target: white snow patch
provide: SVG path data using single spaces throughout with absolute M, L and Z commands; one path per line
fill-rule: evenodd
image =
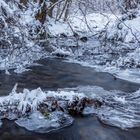
M 119 97 L 115 96 L 114 98 L 115 100 L 124 104 L 126 103 L 125 97 L 121 96 L 123 97 Z
M 139 42 L 140 40 L 140 25 L 139 27 L 140 20 L 140 16 L 138 16 L 135 18 L 130 20 L 128 19 L 124 21 L 121 21 L 123 20 L 119 17 L 118 16 L 116 22 L 113 22 L 115 23 L 109 25 L 107 31 L 107 38 L 110 39 L 122 39 L 123 41 L 123 42 L 127 43 L 134 42 L 132 43 L 137 42 Z
M 73 30 L 79 32 L 87 32 L 92 31 L 96 32 L 100 31 L 105 28 L 105 27 L 108 23 L 113 24 L 116 19 L 116 17 L 112 14 L 105 14 L 95 13 L 91 13 L 93 14 L 88 14 L 85 16 L 78 15 L 74 16 L 71 16 L 69 20 L 68 18 L 68 22 L 57 21 L 57 22 L 52 20 L 50 21 L 50 25 L 48 27 L 49 30 L 52 35 L 57 35 L 63 33 L 67 34 L 68 35 L 73 35 L 73 33 L 70 27 L 71 25 L 72 28 Z M 70 25 L 69 27 L 69 23 Z
M 132 20 L 127 20 L 125 23 L 128 27 L 125 26 L 124 28 L 129 31 L 128 32 L 128 33 L 125 40 L 126 42 L 130 42 L 134 40 L 136 40 L 136 37 L 140 42 L 140 25 L 139 27 L 140 23 L 140 17 L 138 17 Z

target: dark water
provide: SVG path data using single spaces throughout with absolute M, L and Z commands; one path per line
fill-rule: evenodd
M 38 66 L 34 66 L 30 67 L 31 71 L 28 71 L 21 74 L 17 74 L 12 71 L 11 70 L 11 75 L 5 75 L 3 71 L 0 74 L 0 95 L 7 95 L 11 90 L 15 84 L 16 83 L 18 83 L 19 90 L 20 89 L 26 88 L 33 89 L 40 87 L 43 89 L 54 90 L 58 88 L 77 87 L 75 86 L 84 85 L 93 85 L 100 86 L 106 89 L 107 90 L 111 90 L 115 89 L 124 91 L 129 92 L 133 92 L 139 89 L 140 88 L 140 84 L 137 84 L 118 79 L 115 78 L 115 77 L 108 73 L 101 72 L 97 72 L 93 69 L 88 67 L 84 67 L 80 66 L 82 65 L 63 62 L 59 59 L 49 59 L 45 60 L 41 60 L 37 62 L 42 65 Z
M 66 63 L 59 59 L 49 59 L 45 60 L 41 60 L 37 62 L 42 65 L 38 66 L 34 66 L 30 67 L 31 71 L 26 72 L 22 74 L 16 74 L 11 71 L 12 75 L 5 75 L 3 71 L 0 74 L 0 95 L 6 95 L 10 92 L 16 82 L 19 84 L 19 91 L 23 88 L 27 88 L 32 89 L 40 87 L 46 90 L 55 90 L 58 88 L 75 87 L 81 85 L 94 85 L 103 87 L 107 90 L 111 90 L 115 89 L 120 90 L 127 92 L 134 92 L 140 88 L 140 84 L 137 84 L 115 78 L 115 77 L 107 73 L 95 72 L 93 68 L 83 67 L 77 64 Z M 96 117 L 76 118 L 75 123 L 71 126 L 53 133 L 42 135 L 37 134 L 29 132 L 22 128 L 20 128 L 14 123 L 7 120 L 3 120 L 3 126 L 0 130 L 0 140 L 81 140 L 109 140 L 140 140 L 140 128 L 132 129 L 126 130 L 128 131 L 123 130 L 113 127 L 102 124 Z
M 117 128 L 108 126 L 103 124 L 98 121 L 96 117 L 92 117 L 90 118 L 82 118 L 76 119 L 74 125 L 71 126 L 64 129 L 59 130 L 59 131 L 47 134 L 42 135 L 29 132 L 24 129 L 20 128 L 13 123 L 14 122 L 8 122 L 6 119 L 4 122 L 4 126 L 0 131 L 0 140 L 139 140 L 140 136 L 140 128 L 135 129 L 131 129 L 127 131 L 124 131 Z

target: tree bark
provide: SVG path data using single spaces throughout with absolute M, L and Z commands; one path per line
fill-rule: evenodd
M 44 0 L 38 0 L 40 7 L 41 8 L 36 15 L 36 19 L 39 20 L 43 25 L 46 19 L 47 13 L 47 8 L 46 4 Z

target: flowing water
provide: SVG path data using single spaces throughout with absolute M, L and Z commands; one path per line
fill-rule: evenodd
M 62 60 L 58 59 L 48 59 L 46 60 L 41 60 L 37 62 L 39 64 L 29 68 L 30 70 L 21 74 L 15 74 L 12 70 L 10 71 L 11 75 L 5 75 L 3 71 L 0 74 L 0 79 L 1 83 L 0 90 L 0 95 L 3 96 L 3 95 L 7 96 L 11 91 L 16 82 L 18 85 L 18 91 L 20 91 L 24 88 L 27 88 L 31 90 L 40 87 L 45 91 L 53 91 L 57 93 L 57 89 L 66 93 L 71 93 L 72 91 L 76 94 L 83 94 L 91 98 L 96 99 L 102 102 L 103 104 L 99 109 L 91 108 L 85 108 L 84 112 L 85 116 L 90 114 L 90 117 L 82 117 L 74 118 L 75 120 L 72 126 L 65 128 L 46 134 L 41 134 L 35 133 L 28 131 L 22 127 L 20 127 L 16 124 L 25 125 L 21 120 L 15 123 L 6 119 L 2 120 L 2 127 L 0 130 L 0 140 L 17 140 L 21 139 L 32 140 L 52 140 L 56 139 L 61 140 L 65 139 L 68 140 L 74 140 L 78 139 L 87 140 L 99 139 L 104 140 L 110 139 L 114 140 L 118 140 L 131 139 L 138 140 L 140 136 L 139 130 L 140 124 L 140 111 L 139 107 L 140 95 L 140 84 L 133 83 L 123 80 L 116 78 L 110 74 L 101 72 L 97 72 L 92 68 L 82 66 L 78 64 L 67 63 Z M 30 127 L 29 122 L 27 127 Z M 26 122 L 25 118 L 23 122 Z

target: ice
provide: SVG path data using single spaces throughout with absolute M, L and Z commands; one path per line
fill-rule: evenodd
M 49 114 L 46 116 L 45 116 L 39 112 L 37 111 L 35 112 L 34 112 L 27 118 L 20 118 L 14 122 L 17 124 L 21 127 L 23 127 L 30 131 L 32 131 L 40 133 L 48 133 L 48 132 L 56 130 L 70 125 L 73 123 L 73 118 L 68 115 L 65 114 L 61 112 L 53 112 Z
M 93 104 L 86 104 L 82 111 L 82 115 L 95 115 L 104 123 L 118 127 L 122 129 L 126 129 L 140 126 L 140 90 L 135 91 L 137 92 L 129 93 L 115 90 L 107 91 L 101 87 L 95 86 L 80 86 L 76 88 L 72 88 L 60 89 L 56 91 L 42 91 L 40 88 L 32 90 L 24 89 L 23 92 L 19 93 L 16 92 L 17 84 L 16 84 L 11 93 L 7 96 L 0 97 L 0 118 L 6 118 L 10 120 L 14 120 L 17 119 L 16 122 L 18 125 L 23 127 L 31 131 L 39 132 L 40 133 L 44 133 L 70 125 L 74 120 L 68 115 L 69 111 L 69 107 L 73 108 L 73 107 L 77 108 L 77 109 L 81 107 L 80 102 L 74 99 L 82 100 L 83 98 L 90 99 L 94 102 Z M 95 100 L 101 103 L 100 106 L 97 102 L 97 107 L 95 104 Z M 66 106 L 71 104 L 77 106 Z M 74 104 L 77 102 L 79 104 Z M 49 108 L 54 108 L 52 109 Z
M 19 92 L 19 93 L 16 91 L 18 84 L 16 84 L 10 94 L 7 96 L 0 97 L 0 116 L 1 118 L 5 118 L 5 117 L 11 120 L 17 119 L 19 117 L 29 115 L 27 114 L 36 111 L 40 109 L 41 111 L 41 104 L 46 105 L 47 105 L 47 107 L 46 109 L 48 109 L 51 111 L 53 107 L 53 102 L 61 101 L 60 103 L 58 102 L 60 105 L 64 106 L 63 110 L 67 110 L 67 108 L 64 108 L 67 106 L 68 102 L 69 104 L 74 101 L 76 97 L 80 100 L 81 99 L 85 97 L 87 97 L 82 93 L 77 93 L 73 91 L 71 91 L 67 92 L 62 90 L 60 91 L 42 91 L 41 87 L 33 90 L 24 89 L 23 92 Z M 56 108 L 57 110 L 57 105 Z M 43 109 L 45 110 L 45 108 Z M 52 99 L 54 100 L 51 100 Z
M 116 71 L 116 76 L 121 79 L 122 79 L 136 83 L 140 83 L 140 70 L 138 69 L 127 69 L 125 70 L 119 70 L 121 71 L 116 70 L 115 73 Z
M 115 96 L 114 98 L 117 102 L 121 102 L 121 103 L 125 104 L 126 100 L 125 101 L 125 97 L 121 96 L 123 97 L 119 97 Z
M 84 86 L 79 86 L 79 87 L 72 89 L 77 92 L 81 92 L 85 94 L 86 96 L 90 98 L 97 99 L 103 103 L 103 105 L 102 106 L 98 108 L 92 107 L 86 107 L 84 110 L 83 114 L 87 115 L 92 114 L 96 114 L 103 123 L 118 127 L 122 129 L 126 129 L 130 128 L 139 127 L 140 125 L 140 103 L 140 90 L 138 90 L 135 92 L 131 93 L 127 93 L 120 91 L 113 90 L 111 91 L 104 90 L 103 88 L 95 86 L 88 86 L 82 87 Z
M 140 116 L 139 118 L 140 110 L 140 103 L 139 105 L 140 97 L 140 90 L 136 91 L 138 92 L 130 93 L 122 93 L 122 95 L 113 95 L 109 97 L 106 97 L 105 101 L 105 105 L 100 108 L 99 110 L 99 114 L 98 114 L 100 119 L 104 122 L 111 125 L 119 127 L 123 129 L 131 128 L 140 126 Z M 136 95 L 137 93 L 137 97 Z
M 33 65 L 34 61 L 49 56 L 47 55 L 60 56 L 69 56 L 70 61 L 76 62 L 86 66 L 96 67 L 100 71 L 105 71 L 114 74 L 123 79 L 130 80 L 134 82 L 140 82 L 139 70 L 135 69 L 139 69 L 140 61 L 140 52 L 139 45 L 138 41 L 140 37 L 140 29 L 139 25 L 140 17 L 138 13 L 135 18 L 131 20 L 128 19 L 124 20 L 124 23 L 119 24 L 120 29 L 118 29 L 118 22 L 122 19 L 123 15 L 117 14 L 93 12 L 87 12 L 86 16 L 76 12 L 76 14 L 71 14 L 67 22 L 61 21 L 63 20 L 58 21 L 48 18 L 43 27 L 35 18 L 35 14 L 38 12 L 39 8 L 37 3 L 32 2 L 28 4 L 28 9 L 21 11 L 15 2 L 9 2 L 2 0 L 0 4 L 6 10 L 8 17 L 15 20 L 16 24 L 9 25 L 4 16 L 1 13 L 0 18 L 3 25 L 4 21 L 4 28 L 1 28 L 1 33 L 4 32 L 4 37 L 2 34 L 0 37 L 2 42 L 2 46 L 4 46 L 8 43 L 4 50 L 0 48 L 0 70 L 5 70 L 6 74 L 11 74 L 7 72 L 10 69 L 15 69 L 14 72 L 18 73 L 22 73 L 28 70 L 27 67 Z M 50 37 L 49 40 L 43 39 L 45 41 L 49 41 L 49 44 L 54 44 L 48 47 L 53 48 L 51 52 L 46 52 L 40 44 L 33 40 L 39 35 L 35 33 L 38 27 L 43 31 L 49 32 L 50 35 L 54 37 L 51 41 Z M 108 44 L 106 39 L 111 40 L 116 37 L 123 38 L 122 46 L 117 39 L 117 46 L 114 44 Z M 79 38 L 83 36 L 87 37 L 88 41 L 83 43 L 79 39 Z M 61 41 L 60 33 L 66 35 L 66 39 Z M 79 34 L 78 38 L 76 38 L 73 36 L 73 31 L 77 33 Z M 116 53 L 112 55 L 120 55 L 114 58 L 110 57 L 110 53 Z M 126 54 L 125 50 L 132 50 Z M 33 36 L 30 35 L 29 31 L 32 31 Z M 11 38 L 17 41 L 12 42 Z M 133 68 L 133 72 L 129 72 L 132 70 L 129 68 Z M 53 41 L 55 37 L 57 41 Z M 23 41 L 22 38 L 23 34 L 24 36 Z M 70 28 L 69 23 L 73 30 Z M 4 40 L 8 42 L 6 44 Z M 123 66 L 124 70 L 121 69 Z M 73 37 L 70 39 L 69 37 Z
M 48 91 L 47 94 L 48 98 L 50 96 L 51 97 L 52 96 L 59 99 L 60 98 L 64 100 L 68 100 L 68 101 L 72 102 L 75 97 L 79 97 L 77 98 L 81 99 L 85 97 L 87 96 L 83 93 L 71 91 L 67 91 L 59 90 L 61 91 L 58 90 L 57 92 L 53 91 Z
M 83 115 L 90 115 L 97 114 L 97 109 L 94 107 L 86 107 L 83 111 Z
M 7 70 L 5 70 L 5 74 L 7 75 L 11 75 L 9 71 Z

